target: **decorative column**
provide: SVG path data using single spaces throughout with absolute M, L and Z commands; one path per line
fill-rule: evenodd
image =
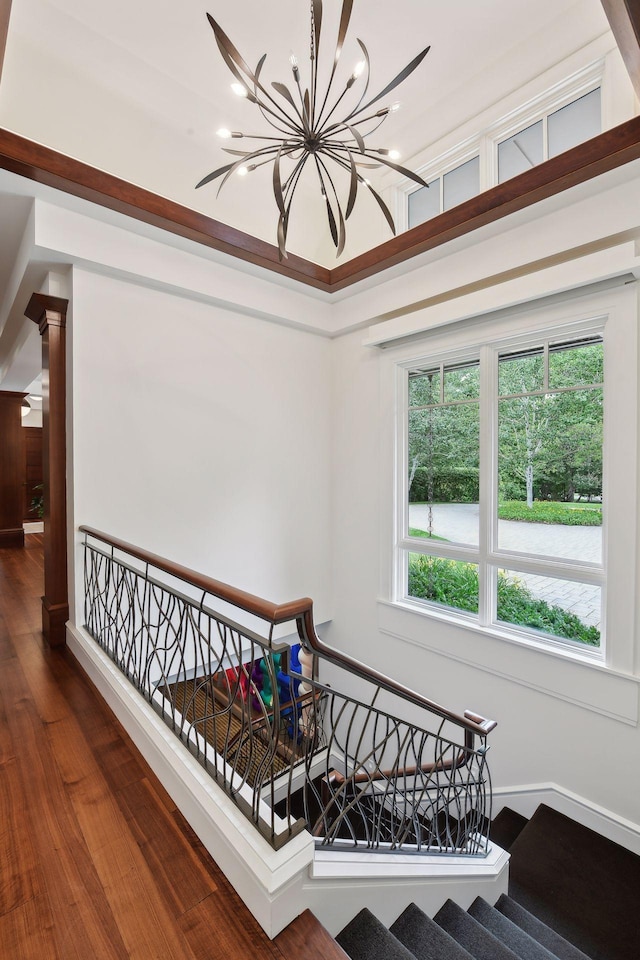
M 43 483 L 44 505 L 44 595 L 42 599 L 42 621 L 44 637 L 51 647 L 64 645 L 66 638 L 66 625 L 69 615 L 67 572 L 66 452 L 66 316 L 68 299 L 36 293 L 30 299 L 25 315 L 38 325 L 42 339 L 43 397 Z
M 26 393 L 0 391 L 0 547 L 24 547 L 23 515 L 24 487 L 24 440 L 21 422 L 21 406 Z

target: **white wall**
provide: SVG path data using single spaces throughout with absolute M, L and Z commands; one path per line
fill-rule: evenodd
M 329 549 L 330 410 L 327 401 L 331 344 L 325 339 L 75 268 L 73 278 L 71 335 L 73 360 L 73 504 L 76 525 L 88 524 L 181 564 L 274 601 L 313 596 L 320 621 L 330 616 Z M 82 623 L 80 598 L 77 622 Z
M 640 730 L 638 726 L 638 621 L 621 643 L 636 650 L 636 658 L 628 657 L 626 669 L 613 670 L 572 662 L 551 654 L 534 652 L 524 647 L 390 606 L 387 572 L 393 548 L 393 503 L 394 459 L 388 438 L 393 429 L 395 394 L 384 371 L 385 351 L 363 344 L 367 334 L 356 332 L 335 341 L 333 375 L 334 540 L 333 544 L 334 614 L 327 641 L 458 713 L 470 708 L 500 723 L 490 738 L 490 764 L 495 788 L 552 782 L 627 820 L 640 825 Z M 521 237 L 505 232 L 504 249 L 494 248 L 495 262 L 488 265 L 488 275 L 508 259 L 508 246 L 522 250 L 525 243 L 552 236 L 543 223 L 534 221 L 521 227 Z M 478 263 L 478 247 L 457 258 L 458 282 L 462 284 Z M 439 276 L 447 276 L 447 257 L 443 250 Z M 454 302 L 449 311 L 465 310 Z M 429 311 L 425 309 L 425 327 L 429 326 Z

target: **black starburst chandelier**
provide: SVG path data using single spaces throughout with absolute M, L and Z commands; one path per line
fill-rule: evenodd
M 238 159 L 215 170 L 197 184 L 196 189 L 222 177 L 217 194 L 233 174 L 244 175 L 266 164 L 273 164 L 273 192 L 278 209 L 277 239 L 280 259 L 287 257 L 286 244 L 292 201 L 304 167 L 310 162 L 316 171 L 322 196 L 325 201 L 329 229 L 339 257 L 347 240 L 345 223 L 353 211 L 359 186 L 366 187 L 378 204 L 395 236 L 395 226 L 391 211 L 361 171 L 385 165 L 423 186 L 428 186 L 421 177 L 395 162 L 399 156 L 394 150 L 368 146 L 366 141 L 380 126 L 397 105 L 375 107 L 398 87 L 422 62 L 431 47 L 426 47 L 389 83 L 376 95 L 367 99 L 370 77 L 370 58 L 365 44 L 357 38 L 363 56 L 337 94 L 331 94 L 353 7 L 353 0 L 343 0 L 337 39 L 328 81 L 323 91 L 318 89 L 319 52 L 324 51 L 321 35 L 323 12 L 323 0 L 310 0 L 311 24 L 308 81 L 303 83 L 297 59 L 291 54 L 290 62 L 295 88 L 294 94 L 285 83 L 271 82 L 273 96 L 260 79 L 267 55 L 261 57 L 253 72 L 218 23 L 207 13 L 222 58 L 235 78 L 231 88 L 256 106 L 271 128 L 269 135 L 251 135 L 225 129 L 217 131 L 220 137 L 264 141 L 256 150 L 223 149 Z M 334 116 L 353 87 L 357 101 L 338 121 Z M 346 205 L 340 200 L 336 183 L 338 175 L 349 184 Z

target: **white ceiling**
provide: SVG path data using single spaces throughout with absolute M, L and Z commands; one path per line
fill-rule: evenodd
M 195 192 L 195 182 L 228 160 L 215 133 L 220 126 L 258 132 L 266 130 L 253 106 L 230 93 L 231 76 L 218 51 L 206 14 L 214 16 L 252 67 L 268 52 L 262 80 L 290 82 L 289 53 L 297 53 L 304 83 L 309 41 L 309 17 L 307 0 L 134 0 L 13 0 L 0 94 L 1 126 L 274 243 L 277 211 L 271 192 L 269 167 L 242 181 L 232 180 L 217 200 L 215 185 Z M 382 89 L 426 44 L 432 47 L 425 61 L 391 98 L 401 100 L 402 110 L 389 117 L 374 144 L 399 148 L 406 165 L 431 143 L 470 120 L 513 89 L 518 89 L 609 29 L 599 0 L 451 0 L 436 5 L 425 0 L 397 0 L 394 4 L 356 0 L 339 70 L 340 89 L 360 55 L 357 36 L 367 44 L 372 64 L 370 96 Z M 336 263 L 315 181 L 301 184 L 299 207 L 292 216 L 288 248 L 312 260 L 331 266 Z M 0 329 L 10 312 L 2 300 L 29 214 L 29 196 L 12 196 L 0 185 Z M 23 307 L 16 299 L 0 340 L 0 380 L 12 356 L 12 371 L 3 388 L 24 389 L 34 374 L 35 340 L 19 331 Z M 388 230 L 375 204 L 358 201 L 348 228 L 346 259 L 389 238 Z M 320 57 L 326 71 L 333 56 L 341 0 L 326 0 Z M 45 264 L 32 264 L 29 283 L 43 272 Z
M 180 3 L 168 0 L 13 0 L 0 103 L 1 125 L 274 243 L 277 212 L 270 188 L 270 167 L 229 183 L 217 201 L 215 184 L 195 192 L 195 182 L 229 160 L 214 132 L 220 127 L 260 132 L 266 129 L 254 106 L 230 93 L 231 76 L 219 53 L 205 12 L 215 17 L 248 62 L 255 67 L 262 53 L 268 53 L 262 79 L 290 82 L 289 55 L 294 50 L 303 67 L 309 47 L 309 14 L 306 0 L 191 0 Z M 343 84 L 361 54 L 355 38 L 366 42 L 372 61 L 371 94 L 383 88 L 426 44 L 432 47 L 425 61 L 391 98 L 401 100 L 403 110 L 389 119 L 375 139 L 376 145 L 398 147 L 405 163 L 429 143 L 608 29 L 600 0 L 455 0 L 437 5 L 420 0 L 396 0 L 395 4 L 356 0 L 341 62 Z M 292 221 L 289 246 L 296 252 L 329 265 L 336 263 L 323 220 L 320 231 L 308 228 L 323 211 L 315 180 L 300 189 L 304 228 Z M 387 228 L 372 200 L 353 211 L 357 243 L 348 249 L 346 257 L 389 238 Z M 341 0 L 325 0 L 320 65 L 332 61 Z

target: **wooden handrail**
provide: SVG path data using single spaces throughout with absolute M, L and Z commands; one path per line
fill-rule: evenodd
M 313 601 L 309 598 L 303 598 L 282 604 L 273 603 L 214 579 L 208 577 L 184 566 L 172 562 L 150 552 L 85 525 L 80 525 L 79 530 L 84 533 L 134 557 L 184 582 L 188 583 L 269 623 L 275 625 L 294 620 L 308 613 L 312 616 Z
M 459 726 L 472 733 L 483 737 L 489 734 L 497 725 L 497 721 L 485 718 L 471 711 L 465 711 L 464 716 L 460 716 L 375 670 L 323 643 L 317 635 L 311 610 L 304 612 L 298 622 L 298 632 L 305 646 L 315 654 L 369 681 L 434 714 Z
M 323 643 L 316 633 L 313 615 L 313 601 L 307 597 L 281 604 L 275 604 L 180 565 L 88 526 L 80 525 L 79 531 L 133 557 L 184 582 L 188 583 L 273 625 L 295 620 L 299 636 L 304 646 L 314 654 L 388 691 L 417 706 L 478 736 L 485 737 L 496 727 L 497 721 L 487 719 L 469 711 L 460 716 L 360 662 Z

